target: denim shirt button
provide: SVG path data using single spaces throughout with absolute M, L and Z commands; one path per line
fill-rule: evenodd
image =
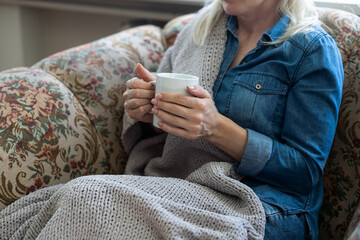
M 255 88 L 258 90 L 261 89 L 262 85 L 261 87 L 261 84 L 256 84 Z

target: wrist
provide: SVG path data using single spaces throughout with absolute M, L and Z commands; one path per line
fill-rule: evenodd
M 206 139 L 210 142 L 216 145 L 217 142 L 222 141 L 220 140 L 224 138 L 223 137 L 222 135 L 224 131 L 224 127 L 226 126 L 226 122 L 227 118 L 221 114 L 219 113 L 217 113 L 216 121 L 214 121 L 214 124 L 212 130 Z
M 247 142 L 248 134 L 247 130 L 238 125 L 230 119 L 219 113 L 217 120 L 214 125 L 215 126 L 211 135 L 206 139 L 210 142 L 227 153 L 235 159 L 240 162 L 244 153 Z

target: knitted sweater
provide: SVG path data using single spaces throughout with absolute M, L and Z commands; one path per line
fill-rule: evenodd
M 222 162 L 231 165 L 236 161 L 227 154 L 206 140 L 189 140 L 166 133 L 145 139 L 141 139 L 143 129 L 141 124 L 132 119 L 125 112 L 122 140 L 129 157 L 125 171 L 126 174 L 166 177 L 173 177 L 185 179 L 192 173 L 208 163 Z M 226 31 L 227 15 L 224 15 L 214 27 L 205 45 L 201 46 L 196 45 L 191 37 L 192 23 L 190 23 L 181 31 L 174 45 L 166 53 L 157 72 L 174 72 L 190 74 L 200 77 L 200 85 L 212 95 L 212 90 L 223 59 L 227 37 Z M 256 207 L 262 209 L 261 204 Z M 240 181 L 238 185 L 243 185 Z
M 150 176 L 120 175 L 90 176 L 77 178 L 64 185 L 59 185 L 38 190 L 18 200 L 0 212 L 0 239 L 141 239 L 262 239 L 265 231 L 265 214 L 260 200 L 252 190 L 241 182 L 241 176 L 235 173 L 231 158 L 206 141 L 191 141 L 164 134 L 138 141 L 142 135 L 140 124 L 128 118 L 123 141 L 130 155 L 127 173 L 145 174 Z M 161 69 L 170 71 L 169 62 L 173 65 L 172 71 L 191 73 L 202 77 L 201 82 L 206 89 L 210 90 L 219 64 L 219 57 L 224 48 L 225 39 L 216 37 L 223 25 L 217 25 L 210 41 L 211 49 L 197 47 L 190 45 L 190 50 L 178 49 L 179 43 L 167 55 Z M 191 50 L 195 51 L 195 57 L 189 57 L 194 65 L 186 64 L 183 57 L 179 59 L 169 55 L 173 52 L 185 56 L 189 55 Z M 216 65 L 208 65 L 205 60 L 209 55 Z M 189 33 L 187 28 L 178 42 L 186 40 L 184 34 Z M 202 75 L 203 71 L 210 75 Z M 196 62 L 202 63 L 197 67 Z M 225 24 L 223 19 L 220 23 Z
M 205 140 L 189 140 L 169 134 L 164 136 L 158 136 L 150 139 L 140 140 L 142 133 L 141 124 L 131 119 L 125 112 L 122 138 L 125 149 L 129 153 L 129 158 L 125 172 L 129 174 L 156 176 L 162 176 L 186 178 L 192 172 L 205 163 L 210 162 L 226 162 L 233 163 L 235 160 L 212 144 Z M 177 38 L 174 46 L 167 51 L 159 67 L 158 72 L 174 72 L 190 74 L 200 77 L 200 85 L 208 91 L 212 96 L 212 89 L 221 65 L 225 49 L 227 36 L 226 32 L 227 14 L 214 26 L 205 46 L 197 46 L 193 41 L 191 36 L 192 26 L 191 22 L 182 30 Z

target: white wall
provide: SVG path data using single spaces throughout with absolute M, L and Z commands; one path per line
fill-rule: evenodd
M 23 58 L 22 35 L 21 11 L 19 8 L 7 7 L 0 7 L 0 71 L 6 68 L 10 67 L 24 64 Z
M 22 66 L 30 66 L 45 57 L 56 52 L 98 39 L 105 36 L 115 33 L 121 30 L 125 27 L 129 27 L 127 19 L 120 16 L 115 16 L 99 14 L 84 13 L 72 11 L 52 10 L 37 8 L 28 8 L 16 6 L 6 6 L 0 5 L 0 71 L 10 68 Z
M 58 51 L 62 50 L 95 40 L 102 37 L 115 33 L 121 30 L 127 22 L 127 20 L 120 17 L 102 15 L 83 13 L 49 10 L 41 10 L 39 14 L 38 14 L 43 37 L 42 42 L 43 55 L 48 55 Z
M 139 6 L 138 10 L 133 10 L 123 9 L 120 7 L 114 9 L 99 7 L 68 4 L 64 4 L 48 1 L 27 1 L 17 0 L 17 4 L 11 0 L 0 0 L 0 71 L 13 67 L 24 66 L 30 66 L 43 58 L 59 51 L 92 41 L 97 39 L 117 32 L 132 25 L 144 24 L 147 21 L 159 21 L 155 24 L 163 24 L 168 20 L 178 15 L 184 14 L 188 11 L 192 12 L 201 7 L 204 0 L 147 0 L 142 2 L 159 2 L 168 5 L 169 9 L 175 9 L 171 5 L 179 2 L 193 7 L 184 9 L 176 8 L 176 13 L 170 11 L 162 10 L 163 12 L 149 11 L 149 6 L 143 7 Z M 355 13 L 360 13 L 360 6 L 354 3 L 349 3 L 343 4 L 342 1 L 351 2 L 360 1 L 360 0 L 316 0 L 317 6 L 339 8 Z

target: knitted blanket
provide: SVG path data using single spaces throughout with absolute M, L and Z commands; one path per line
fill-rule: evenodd
M 125 173 L 133 175 L 111 176 L 91 176 L 78 178 L 66 184 L 42 189 L 20 199 L 0 212 L 0 239 L 150 239 L 262 239 L 265 231 L 265 214 L 260 200 L 252 190 L 241 182 L 241 176 L 235 173 L 233 165 L 235 160 L 212 144 L 204 140 L 189 140 L 168 134 L 162 134 L 141 140 L 142 126 L 125 115 L 122 139 L 129 158 Z M 188 73 L 201 77 L 201 85 L 210 93 L 221 63 L 226 41 L 226 15 L 215 27 L 205 47 L 195 46 L 190 39 L 191 23 L 181 32 L 174 47 L 167 52 L 158 71 L 170 71 Z
M 110 175 L 81 177 L 66 184 L 45 188 L 22 198 L 0 212 L 0 239 L 111 239 L 262 239 L 264 232 L 265 216 L 259 200 L 250 188 L 241 184 L 230 163 L 207 163 L 194 172 L 186 179 L 134 176 L 125 175 L 119 176 Z

